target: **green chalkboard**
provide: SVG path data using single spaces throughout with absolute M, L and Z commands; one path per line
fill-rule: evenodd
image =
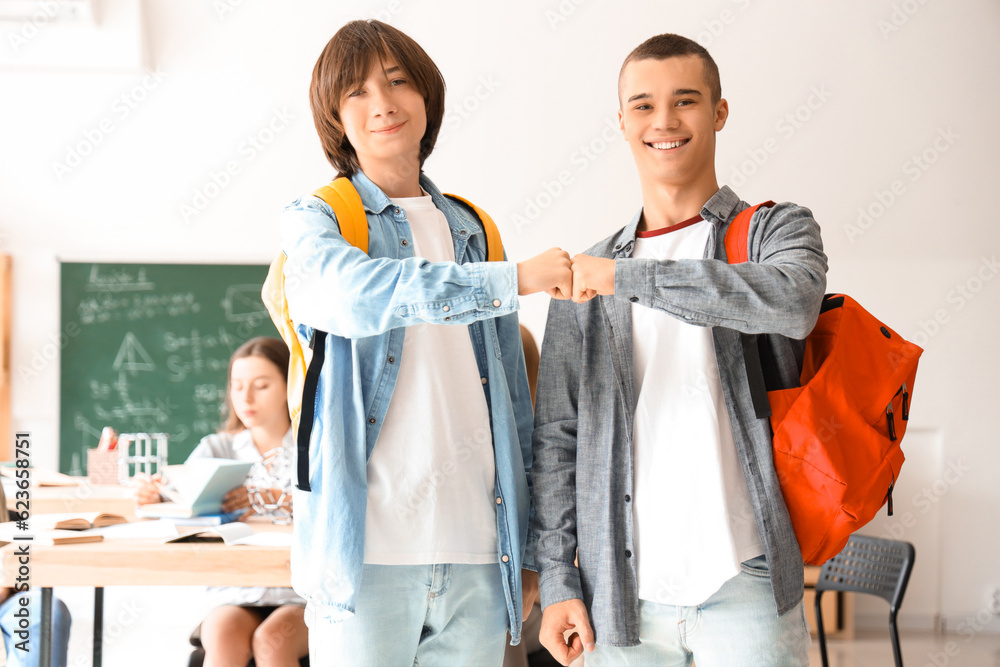
M 121 433 L 160 432 L 169 434 L 169 463 L 182 463 L 202 437 L 219 429 L 229 357 L 238 346 L 255 335 L 278 335 L 259 297 L 267 266 L 235 265 L 65 263 L 61 264 L 61 304 L 60 471 L 69 472 L 86 471 L 86 450 L 96 446 L 103 426 L 112 426 Z

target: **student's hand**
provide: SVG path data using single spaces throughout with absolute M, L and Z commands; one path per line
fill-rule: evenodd
M 582 303 L 591 299 L 597 295 L 613 295 L 615 291 L 615 260 L 611 259 L 594 257 L 582 254 L 576 254 L 571 261 L 573 277 L 572 300 L 577 303 Z
M 223 498 L 223 503 L 222 512 L 227 513 L 234 512 L 238 510 L 247 509 L 251 508 L 249 496 L 246 488 L 241 485 L 228 492 Z
M 539 581 L 537 572 L 526 569 L 522 569 L 522 589 L 523 609 L 522 622 L 527 620 L 531 612 L 538 597 L 539 591 Z
M 539 635 L 540 642 L 560 664 L 567 666 L 585 651 L 593 652 L 595 644 L 594 635 L 589 622 L 589 618 L 583 601 L 579 599 L 571 599 L 545 607 Z M 565 633 L 570 630 L 574 631 L 566 640 Z
M 162 502 L 162 498 L 160 492 L 162 485 L 162 477 L 158 474 L 151 477 L 144 473 L 138 473 L 133 478 L 134 494 L 136 502 L 139 505 Z
M 518 294 L 522 296 L 544 291 L 552 297 L 559 299 L 569 299 L 572 295 L 572 274 L 570 257 L 568 253 L 559 248 L 552 248 L 528 260 L 517 263 Z

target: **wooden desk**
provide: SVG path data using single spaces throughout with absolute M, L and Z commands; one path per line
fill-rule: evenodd
M 256 586 L 290 587 L 290 551 L 284 547 L 227 546 L 220 543 L 164 544 L 158 539 L 134 539 L 54 546 L 30 545 L 30 572 L 31 588 L 42 588 L 42 649 L 40 665 L 49 665 L 51 645 L 51 587 L 56 586 L 95 586 L 94 667 L 101 666 L 103 623 L 103 587 L 110 586 L 188 585 Z M 0 548 L 0 586 L 12 586 L 16 580 L 19 563 L 15 551 L 26 542 L 16 542 Z M 276 531 L 291 533 L 291 526 L 278 526 L 266 521 L 250 521 L 257 532 Z M 183 527 L 181 532 L 198 532 L 205 527 Z
M 71 513 L 103 512 L 119 514 L 131 520 L 135 518 L 135 503 L 132 489 L 117 485 L 92 485 L 85 483 L 75 486 L 31 487 L 31 497 L 30 514 Z M 15 510 L 16 494 L 8 492 L 6 497 L 8 510 Z

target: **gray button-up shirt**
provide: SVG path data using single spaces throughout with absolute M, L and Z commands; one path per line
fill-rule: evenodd
M 777 614 L 785 614 L 803 598 L 803 563 L 773 465 L 770 420 L 756 418 L 747 380 L 741 334 L 767 334 L 780 386 L 797 386 L 802 342 L 816 323 L 825 288 L 827 264 L 817 223 L 808 209 L 787 202 L 757 210 L 750 224 L 747 264 L 728 265 L 723 240 L 729 224 L 746 205 L 725 185 L 705 205 L 700 214 L 713 224 L 703 259 L 667 261 L 631 259 L 640 215 L 619 232 L 592 247 L 587 254 L 616 260 L 615 296 L 600 296 L 582 304 L 553 300 L 550 305 L 540 365 L 533 444 L 534 517 L 530 529 L 539 542 L 536 554 L 543 607 L 568 599 L 581 598 L 587 606 L 598 644 L 628 647 L 639 643 L 639 612 L 636 551 L 631 496 L 633 492 L 633 412 L 632 303 L 659 309 L 692 324 L 712 327 L 724 395 L 757 526 L 768 560 Z M 677 535 L 678 549 L 698 535 Z

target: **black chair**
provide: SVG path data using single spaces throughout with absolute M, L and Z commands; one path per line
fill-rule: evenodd
M 828 667 L 828 661 L 821 607 L 821 598 L 824 591 L 837 591 L 863 593 L 881 597 L 890 603 L 889 626 L 896 667 L 903 667 L 896 622 L 897 613 L 906 589 L 915 558 L 915 550 L 912 543 L 857 535 L 852 535 L 846 547 L 837 555 L 824 564 L 815 587 L 815 614 L 823 667 Z

